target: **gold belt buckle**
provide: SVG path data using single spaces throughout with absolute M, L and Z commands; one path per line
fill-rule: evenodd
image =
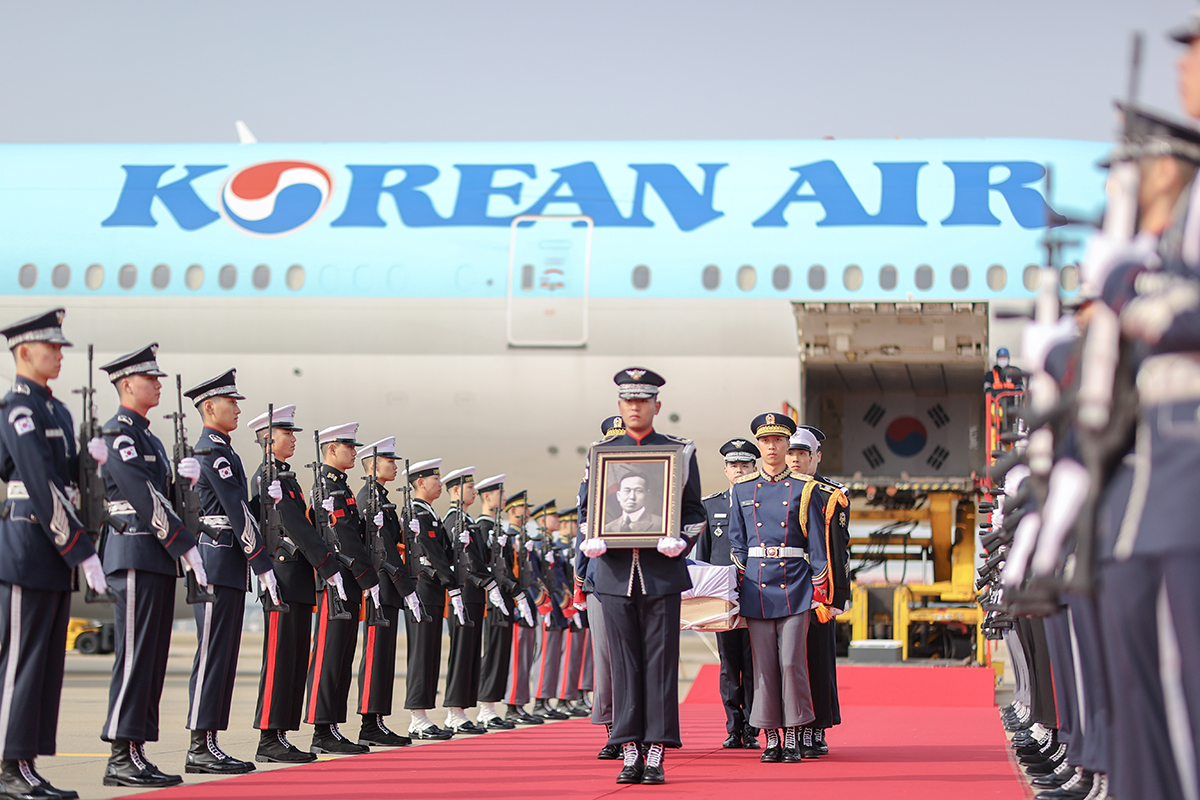
M 766 553 L 767 557 L 773 559 L 779 557 L 779 547 L 766 547 Z

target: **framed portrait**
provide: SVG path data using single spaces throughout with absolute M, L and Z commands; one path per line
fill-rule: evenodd
M 597 447 L 592 449 L 589 471 L 589 537 L 602 536 L 610 548 L 654 547 L 662 536 L 679 537 L 681 525 L 682 457 L 684 445 L 658 445 L 654 446 Z

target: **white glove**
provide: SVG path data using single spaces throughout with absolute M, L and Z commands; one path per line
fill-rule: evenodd
M 532 626 L 534 624 L 531 610 L 526 596 L 522 595 L 517 598 L 517 606 L 520 613 L 528 626 Z
M 404 601 L 414 618 L 418 621 L 422 619 L 421 608 L 419 598 L 415 591 L 405 597 Z
M 382 510 L 376 513 L 373 519 L 373 524 L 376 529 L 382 529 L 384 522 L 384 514 Z
M 552 550 L 545 553 L 544 560 L 547 565 L 553 565 L 555 561 L 555 556 Z
M 487 595 L 489 600 L 496 609 L 500 611 L 503 615 L 508 616 L 508 613 L 504 603 L 502 594 L 498 586 L 494 586 L 488 590 Z
M 687 549 L 687 542 L 683 538 L 669 537 L 661 537 L 657 543 L 656 548 L 659 552 L 668 557 L 675 558 L 682 554 Z
M 182 558 L 187 566 L 194 574 L 198 583 L 203 586 L 208 586 L 206 571 L 200 554 L 197 547 L 195 545 L 183 554 Z
M 280 605 L 277 580 L 273 570 L 268 570 L 258 576 L 261 585 L 267 592 L 275 605 Z
M 417 519 L 412 519 L 409 524 L 410 531 L 414 534 L 420 534 L 420 525 Z
M 335 503 L 333 497 L 326 497 L 322 502 L 322 507 L 325 512 L 329 514 L 333 513 L 335 507 Z
M 85 559 L 80 565 L 85 577 L 86 582 L 90 588 L 98 594 L 104 594 L 108 589 L 108 587 L 101 562 L 97 554 L 92 554 Z
M 465 625 L 465 611 L 460 590 L 450 590 L 450 600 L 453 612 L 461 625 Z
M 330 577 L 326 582 L 330 586 L 335 588 L 340 598 L 344 601 L 348 599 L 346 594 L 342 576 L 339 572 Z
M 501 548 L 505 547 L 507 545 L 508 537 L 507 535 L 500 535 L 498 541 Z
M 180 460 L 177 469 L 178 477 L 189 480 L 194 487 L 201 474 L 201 469 L 199 461 L 193 457 L 188 457 Z
M 589 558 L 595 558 L 604 555 L 607 551 L 607 544 L 604 539 L 597 537 L 593 537 L 584 540 L 579 549 Z
M 527 540 L 525 544 L 525 548 L 527 552 L 532 553 L 537 546 L 536 542 L 532 540 Z
M 537 522 L 533 520 L 530 520 L 525 523 L 525 529 L 527 536 L 532 537 L 540 534 L 540 528 Z
M 381 608 L 380 597 L 380 590 L 378 585 L 376 585 L 371 587 L 367 592 L 370 596 L 374 605 L 377 609 Z
M 276 479 L 271 482 L 268 486 L 267 491 L 268 496 L 272 499 L 273 503 L 276 505 L 282 500 L 283 496 L 282 488 L 280 482 Z
M 457 537 L 459 542 L 463 545 L 469 545 L 471 540 L 469 531 L 463 530 Z
M 95 460 L 98 465 L 105 465 L 108 459 L 108 448 L 102 437 L 94 437 L 87 442 L 87 449 L 91 457 Z
M 814 599 L 811 603 L 810 610 L 814 610 L 824 604 Z
M 571 621 L 577 629 L 582 630 L 583 628 L 583 623 L 582 618 L 579 614 L 575 614 L 571 616 Z

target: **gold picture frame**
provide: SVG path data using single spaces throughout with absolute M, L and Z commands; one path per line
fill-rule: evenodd
M 630 446 L 596 447 L 592 449 L 590 465 L 588 537 L 602 537 L 610 548 L 655 547 L 663 536 L 680 537 L 681 523 L 682 473 L 684 466 L 681 462 L 684 445 L 655 445 L 646 447 Z

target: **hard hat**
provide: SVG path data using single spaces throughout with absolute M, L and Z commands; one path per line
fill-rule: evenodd
M 997 350 L 996 357 L 1010 357 L 1009 349 L 1002 347 Z

